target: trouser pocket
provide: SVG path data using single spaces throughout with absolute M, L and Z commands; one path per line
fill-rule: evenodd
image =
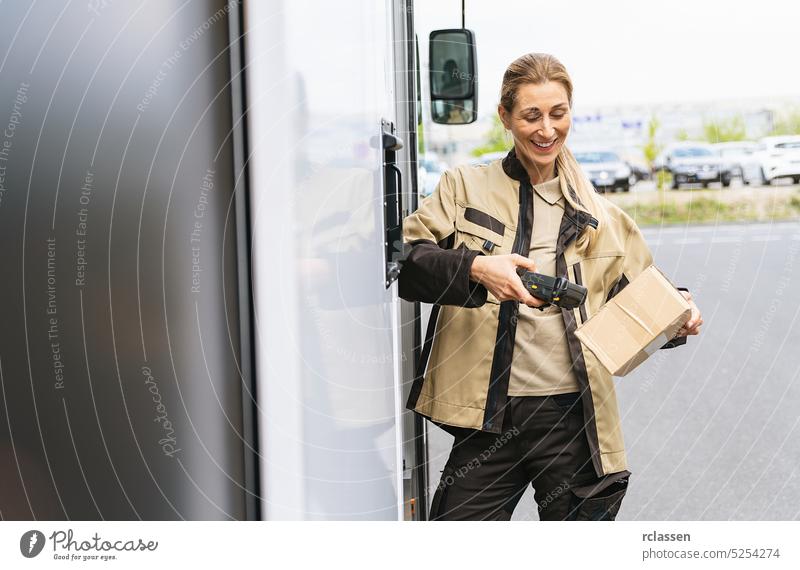
M 620 480 L 610 485 L 598 493 L 587 496 L 586 488 L 579 487 L 572 489 L 572 503 L 568 520 L 593 520 L 597 521 L 608 520 L 615 520 L 620 508 L 623 499 L 627 491 L 627 480 Z
M 548 396 L 549 400 L 554 403 L 557 409 L 565 413 L 569 412 L 574 413 L 578 413 L 582 412 L 581 401 L 581 393 L 577 392 L 571 392 L 569 393 L 559 394 Z

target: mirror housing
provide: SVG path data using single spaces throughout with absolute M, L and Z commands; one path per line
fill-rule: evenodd
M 431 31 L 429 38 L 429 86 L 432 118 L 434 122 L 442 124 L 468 124 L 477 120 L 477 97 L 478 93 L 477 56 L 474 33 L 467 29 L 443 29 Z

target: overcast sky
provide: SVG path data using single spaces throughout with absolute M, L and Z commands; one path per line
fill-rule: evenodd
M 780 96 L 800 96 L 800 3 L 790 0 L 728 1 L 706 0 L 658 2 L 625 0 L 588 1 L 466 0 L 466 27 L 475 31 L 478 50 L 479 104 L 484 110 L 498 102 L 500 82 L 506 66 L 518 56 L 531 51 L 550 52 L 564 63 L 575 84 L 574 102 L 579 108 L 618 103 L 623 104 L 700 101 Z M 416 0 L 415 7 L 417 32 L 421 40 L 434 28 L 461 27 L 461 0 Z

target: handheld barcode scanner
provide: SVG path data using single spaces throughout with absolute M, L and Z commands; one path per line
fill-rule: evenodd
M 553 277 L 534 272 L 528 271 L 520 266 L 517 271 L 527 291 L 537 298 L 566 309 L 575 309 L 584 303 L 587 293 L 587 289 L 580 285 L 573 283 L 562 277 Z

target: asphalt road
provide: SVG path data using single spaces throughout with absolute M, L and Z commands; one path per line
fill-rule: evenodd
M 658 352 L 627 377 L 616 379 L 632 481 L 617 520 L 800 520 L 800 279 L 800 223 L 730 225 L 648 228 L 643 230 L 659 267 L 677 284 L 690 288 L 705 320 L 700 336 L 690 337 L 686 346 Z M 452 444 L 452 437 L 428 422 L 431 487 L 435 487 Z M 538 520 L 530 486 L 514 513 L 513 520 Z

